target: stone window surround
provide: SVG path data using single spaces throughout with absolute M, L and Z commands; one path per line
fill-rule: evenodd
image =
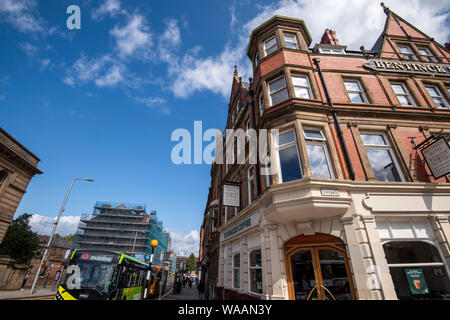
M 432 43 L 426 42 L 421 43 L 417 42 L 410 42 L 398 40 L 394 40 L 394 41 L 390 43 L 394 44 L 394 45 L 398 55 L 402 58 L 403 58 L 403 54 L 400 50 L 398 46 L 407 46 L 411 49 L 413 53 L 418 59 L 419 60 L 413 60 L 411 61 L 416 61 L 430 63 L 426 58 L 424 58 L 418 48 L 419 47 L 428 49 L 434 56 L 438 61 L 437 63 L 442 63 L 442 59 L 439 54 L 435 51 L 433 46 L 429 45 Z
M 418 181 L 414 174 L 415 170 L 412 164 L 410 169 L 405 165 L 410 162 L 410 158 L 402 142 L 396 132 L 396 125 L 378 126 L 364 125 L 360 125 L 356 123 L 349 123 L 348 125 L 351 131 L 361 163 L 363 169 L 366 176 L 367 181 L 378 181 L 374 174 L 373 170 L 364 147 L 361 136 L 360 131 L 371 132 L 376 132 L 384 134 L 388 140 L 389 145 L 398 164 L 398 169 L 405 180 L 404 182 L 418 182 Z
M 424 107 L 428 109 L 428 106 L 424 106 L 420 103 L 421 101 L 418 96 L 417 93 L 418 90 L 414 90 L 415 86 L 413 81 L 410 77 L 394 76 L 386 76 L 385 80 L 387 80 L 390 88 L 386 89 L 391 91 L 391 98 L 394 98 L 392 102 L 393 102 L 395 108 L 424 108 Z M 411 106 L 403 106 L 398 99 L 396 94 L 393 89 L 391 85 L 393 83 L 401 83 L 405 86 L 409 93 L 415 105 Z
M 281 50 L 304 51 L 308 52 L 308 47 L 304 39 L 304 36 L 301 31 L 295 28 L 287 28 L 282 26 L 278 26 L 268 31 L 259 37 L 261 40 L 256 43 L 259 60 L 257 64 L 253 58 L 253 65 L 254 71 L 259 66 L 261 62 L 275 54 Z M 265 54 L 264 42 L 270 39 L 273 35 L 275 37 L 278 49 L 272 53 L 268 55 Z M 298 49 L 286 48 L 284 40 L 284 33 L 290 34 L 294 34 L 296 37 Z M 253 56 L 256 57 L 256 52 Z
M 450 104 L 450 94 L 448 91 L 447 87 L 450 86 L 450 83 L 448 82 L 438 80 L 430 79 L 419 79 L 417 82 L 419 87 L 424 93 L 424 97 L 427 103 L 431 109 L 436 110 L 442 111 L 443 110 L 450 110 L 450 109 L 440 108 L 437 107 L 426 89 L 426 85 L 430 85 L 438 87 L 441 92 L 441 93 L 446 100 L 447 98 L 447 103 Z
M 303 126 L 316 129 L 321 129 L 326 139 L 326 144 L 330 159 L 329 165 L 331 166 L 334 173 L 334 179 L 344 179 L 337 152 L 331 132 L 329 124 L 323 122 L 304 120 L 297 119 L 294 121 L 286 123 L 278 127 L 279 133 L 291 130 L 294 130 L 296 136 L 297 146 L 301 164 L 302 178 L 313 178 L 306 147 L 306 141 L 303 132 Z M 273 164 L 277 170 L 276 174 L 272 176 L 272 184 L 279 184 L 281 180 L 281 173 L 279 167 L 279 160 L 277 156 L 272 160 L 277 162 Z M 271 154 L 275 155 L 277 152 L 275 145 L 272 141 L 272 135 L 268 135 Z
M 348 99 L 349 104 L 360 105 L 375 104 L 374 99 L 374 97 L 370 90 L 368 90 L 369 87 L 366 82 L 366 78 L 362 74 L 361 76 L 351 75 L 340 74 L 341 81 L 344 87 L 344 90 Z M 366 101 L 367 102 L 357 103 L 352 102 L 348 93 L 348 91 L 345 86 L 345 81 L 356 81 L 360 84 L 362 92 Z
M 260 80 L 260 84 L 256 90 L 256 94 L 255 96 L 259 97 L 262 91 L 264 95 L 264 109 L 265 111 L 270 108 L 289 100 L 294 99 L 300 101 L 311 102 L 311 101 L 320 103 L 322 102 L 320 93 L 313 70 L 309 68 L 308 69 L 304 69 L 296 67 L 281 66 L 281 67 L 276 69 L 262 77 Z M 268 82 L 275 80 L 284 75 L 287 90 L 288 92 L 288 99 L 281 102 L 275 105 L 270 105 L 268 86 Z M 313 97 L 312 99 L 302 98 L 296 97 L 292 80 L 292 74 L 297 74 L 301 76 L 307 76 L 309 81 L 310 87 Z

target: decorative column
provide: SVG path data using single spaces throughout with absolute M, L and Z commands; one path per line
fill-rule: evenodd
M 347 245 L 349 253 L 349 259 L 352 267 L 354 283 L 357 294 L 357 298 L 360 300 L 372 300 L 373 298 L 370 290 L 368 286 L 369 281 L 364 263 L 363 255 L 361 246 L 358 239 L 354 224 L 355 224 L 355 217 L 350 216 L 348 217 L 342 217 L 341 220 L 342 221 L 347 241 Z
M 263 271 L 263 276 L 267 276 L 267 287 L 264 287 L 268 291 L 263 291 L 264 298 L 271 300 L 286 299 L 285 295 L 283 291 L 283 285 L 280 261 L 282 260 L 280 254 L 278 242 L 277 229 L 277 225 L 273 224 L 269 224 L 264 226 L 264 236 L 263 247 L 265 247 L 265 261 L 267 272 Z
M 450 230 L 449 215 L 439 215 L 430 218 L 430 221 L 444 257 L 446 261 L 448 267 L 450 267 Z
M 377 279 L 381 288 L 382 298 L 385 300 L 397 300 L 396 292 L 385 256 L 384 250 L 377 230 L 376 229 L 376 225 L 374 217 L 369 215 L 363 215 L 362 218 L 366 230 L 369 243 L 372 250 L 372 256 L 374 264 L 372 268 L 373 268 L 376 273 Z
M 240 285 L 239 292 L 242 293 L 248 293 L 248 262 L 247 241 L 247 237 L 245 236 L 241 236 L 240 239 L 240 244 L 241 248 L 240 253 Z

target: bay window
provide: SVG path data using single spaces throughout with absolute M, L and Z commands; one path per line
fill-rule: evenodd
M 323 134 L 322 130 L 318 129 L 304 129 L 304 133 L 306 145 L 307 152 L 312 174 L 313 177 L 330 179 L 334 177 L 333 171 L 331 166 L 331 162 L 329 157 L 326 139 Z
M 302 177 L 301 166 L 298 150 L 295 132 L 294 129 L 286 132 L 279 134 L 278 139 L 275 139 L 275 147 L 277 150 L 279 163 L 279 167 L 281 182 L 286 182 L 303 178 Z
M 286 82 L 284 76 L 282 76 L 268 83 L 268 87 L 270 95 L 270 106 L 275 105 L 279 103 L 288 99 L 289 98 L 288 91 L 286 86 Z

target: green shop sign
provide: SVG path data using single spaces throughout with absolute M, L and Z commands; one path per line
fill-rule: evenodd
M 255 213 L 237 225 L 222 233 L 221 235 L 221 239 L 222 241 L 230 237 L 246 230 L 249 228 L 259 224 L 259 220 L 260 216 L 259 213 Z
M 404 270 L 408 281 L 411 293 L 412 294 L 428 294 L 429 292 L 423 272 L 422 268 L 408 268 Z

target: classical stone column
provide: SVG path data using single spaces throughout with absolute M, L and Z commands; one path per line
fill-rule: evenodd
M 375 220 L 373 216 L 363 215 L 362 218 L 366 230 L 369 243 L 372 250 L 372 256 L 374 263 L 373 268 L 377 275 L 377 279 L 381 288 L 382 298 L 386 300 L 397 300 L 396 292 L 385 256 L 384 250 L 377 230 Z
M 277 225 L 273 224 L 269 224 L 264 226 L 264 242 L 266 258 L 265 261 L 267 268 L 267 274 L 265 271 L 262 276 L 267 275 L 267 293 L 264 292 L 266 298 L 272 300 L 283 299 L 287 298 L 283 290 L 282 271 L 282 268 L 280 264 L 281 259 L 278 241 L 277 230 Z
M 370 290 L 368 286 L 368 277 L 364 263 L 363 255 L 357 235 L 354 224 L 355 225 L 354 216 L 340 218 L 343 224 L 343 225 L 347 241 L 347 245 L 349 253 L 349 258 L 352 268 L 353 272 L 353 276 L 355 288 L 357 292 L 357 298 L 360 300 L 372 300 L 373 298 Z
M 239 292 L 242 293 L 248 293 L 248 262 L 247 241 L 247 237 L 245 236 L 241 236 L 240 239 L 241 250 L 240 253 L 240 285 Z

